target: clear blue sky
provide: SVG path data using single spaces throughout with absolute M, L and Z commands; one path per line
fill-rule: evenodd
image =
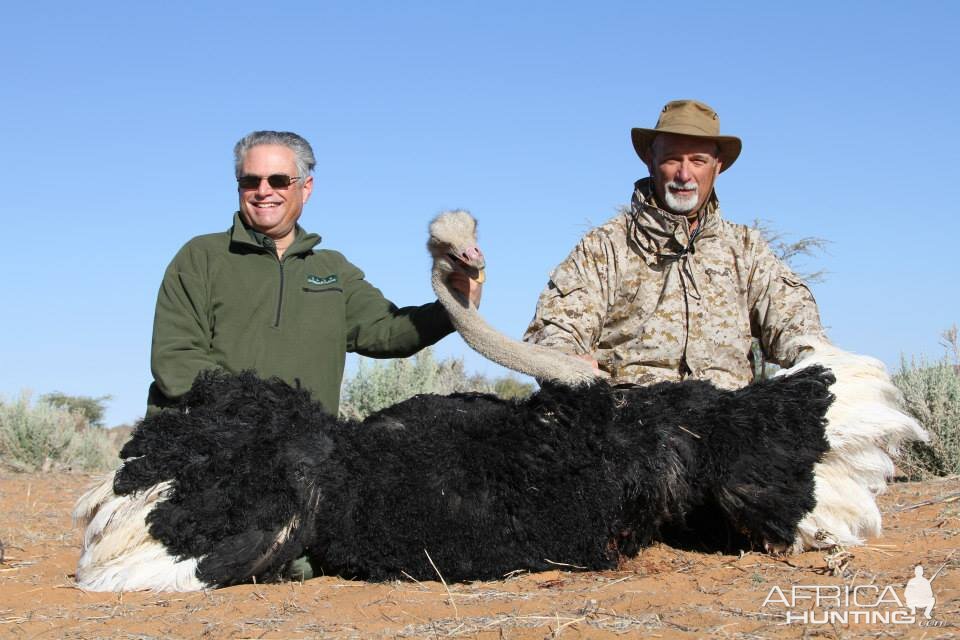
M 369 279 L 400 305 L 431 300 L 424 240 L 428 219 L 443 208 L 466 207 L 477 216 L 489 268 L 482 309 L 494 325 L 515 338 L 522 334 L 549 273 L 590 226 L 603 221 L 629 199 L 633 181 L 646 173 L 628 141 L 630 127 L 654 125 L 660 107 L 669 99 L 697 97 L 719 110 L 724 132 L 743 137 L 744 154 L 716 186 L 726 217 L 747 224 L 760 217 L 793 237 L 821 236 L 833 242 L 816 264 L 831 273 L 813 288 L 832 339 L 843 348 L 875 355 L 895 369 L 902 353 L 939 357 L 938 335 L 960 317 L 958 216 L 960 147 L 957 37 L 960 13 L 955 2 L 807 2 L 776 8 L 777 3 L 503 2 L 290 2 L 36 2 L 5 5 L 0 53 L 5 69 L 0 89 L 3 135 L 0 169 L 6 189 L 0 207 L 6 228 L 0 321 L 0 392 L 9 398 L 21 389 L 112 396 L 107 423 L 131 422 L 142 414 L 149 375 L 149 351 L 154 301 L 162 272 L 178 248 L 193 235 L 226 229 L 237 203 L 230 150 L 237 139 L 253 129 L 288 129 L 308 137 L 317 151 L 316 190 L 300 222 L 365 270 Z M 453 336 L 440 343 L 438 356 L 465 355 L 469 369 L 496 373 Z

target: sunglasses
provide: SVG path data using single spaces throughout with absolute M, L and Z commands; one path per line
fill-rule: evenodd
M 256 175 L 243 175 L 238 177 L 237 182 L 240 189 L 258 189 L 263 179 L 266 179 L 270 187 L 276 189 L 285 189 L 289 187 L 291 183 L 301 179 L 301 176 L 289 176 L 285 174 L 273 174 L 265 177 Z

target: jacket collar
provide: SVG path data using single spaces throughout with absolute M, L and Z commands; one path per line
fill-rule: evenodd
M 716 235 L 719 226 L 720 216 L 719 204 L 715 191 L 711 195 L 704 208 L 699 228 L 691 242 L 688 223 L 685 216 L 672 213 L 661 208 L 653 191 L 652 181 L 649 177 L 636 181 L 628 217 L 628 237 L 635 245 L 636 252 L 650 265 L 658 263 L 662 257 L 676 258 L 692 249 L 694 243 Z
M 274 254 L 276 249 L 263 245 L 268 237 L 247 225 L 238 211 L 234 215 L 232 228 L 230 234 L 230 240 L 231 246 L 239 246 L 254 247 L 262 251 Z M 321 242 L 321 238 L 318 234 L 308 233 L 297 223 L 295 230 L 295 238 L 290 247 L 285 251 L 284 255 L 296 255 L 310 252 L 315 246 Z

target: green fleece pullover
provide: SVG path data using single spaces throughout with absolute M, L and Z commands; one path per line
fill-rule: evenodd
M 364 279 L 364 274 L 336 251 L 314 250 L 321 237 L 304 232 L 298 225 L 296 238 L 279 261 L 272 240 L 248 229 L 236 213 L 231 231 L 194 237 L 179 251 L 167 269 L 159 291 L 155 314 L 151 359 L 153 378 L 148 397 L 148 414 L 175 404 L 201 370 L 219 368 L 235 373 L 250 368 L 263 377 L 277 376 L 291 384 L 301 383 L 332 414 L 337 412 L 346 351 L 373 357 L 406 357 L 437 341 L 454 330 L 444 309 L 436 302 L 417 307 L 398 308 Z

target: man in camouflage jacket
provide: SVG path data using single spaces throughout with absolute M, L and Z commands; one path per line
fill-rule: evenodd
M 633 129 L 634 147 L 649 168 L 651 177 L 637 181 L 630 208 L 587 234 L 564 262 L 553 271 L 524 339 L 594 360 L 617 382 L 647 384 L 689 378 L 707 379 L 725 389 L 746 386 L 752 380 L 751 343 L 756 337 L 767 360 L 790 367 L 800 354 L 786 346 L 790 338 L 802 335 L 825 339 L 815 300 L 805 284 L 774 255 L 757 230 L 723 220 L 713 186 L 716 175 L 733 164 L 741 149 L 740 139 L 720 135 L 717 113 L 700 102 L 684 100 L 666 104 L 655 129 Z

